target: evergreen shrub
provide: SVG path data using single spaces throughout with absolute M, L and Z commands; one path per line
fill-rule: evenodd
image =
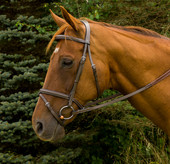
M 74 1 L 68 0 L 48 1 L 44 0 L 40 2 L 36 0 L 22 1 L 1 1 L 0 11 L 2 15 L 0 15 L 0 106 L 0 163 L 4 164 L 9 163 L 22 163 L 42 163 L 46 164 L 57 163 L 78 163 L 83 164 L 90 163 L 95 164 L 128 163 L 169 163 L 170 151 L 168 137 L 141 114 L 137 111 L 126 101 L 120 102 L 93 112 L 83 114 L 75 119 L 71 124 L 66 127 L 66 131 L 67 135 L 55 145 L 45 142 L 40 141 L 35 134 L 32 128 L 31 121 L 32 114 L 38 99 L 38 93 L 43 84 L 44 79 L 49 63 L 50 55 L 44 55 L 46 46 L 51 38 L 58 28 L 53 21 L 48 10 L 50 8 L 61 17 L 61 13 L 58 6 L 62 5 L 72 14 L 77 17 L 86 17 L 95 20 L 113 23 L 119 25 L 139 25 L 156 31 L 169 37 L 169 27 L 168 0 L 161 1 L 149 0 L 142 1 L 134 0 L 121 1 L 113 0 L 78 0 Z M 107 89 L 102 96 L 104 97 L 115 93 Z

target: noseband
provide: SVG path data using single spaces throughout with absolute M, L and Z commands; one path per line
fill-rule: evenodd
M 81 21 L 85 26 L 86 31 L 85 35 L 85 39 L 84 40 L 79 38 L 74 37 L 65 35 L 58 35 L 56 36 L 56 40 L 69 40 L 84 44 L 84 48 L 82 57 L 80 61 L 75 80 L 71 91 L 68 95 L 63 93 L 50 90 L 46 89 L 40 89 L 39 95 L 42 99 L 44 101 L 45 105 L 49 110 L 54 117 L 58 122 L 59 124 L 63 126 L 64 124 L 64 120 L 66 120 L 70 119 L 75 115 L 86 112 L 94 110 L 105 106 L 110 105 L 119 101 L 124 100 L 137 94 L 151 87 L 164 79 L 170 75 L 170 69 L 155 80 L 154 81 L 139 89 L 135 91 L 124 96 L 120 96 L 123 94 L 119 93 L 99 100 L 93 101 L 95 102 L 88 103 L 84 106 L 77 100 L 74 98 L 77 86 L 84 66 L 85 60 L 86 62 L 87 52 L 88 52 L 89 57 L 95 80 L 98 98 L 100 94 L 100 89 L 95 65 L 93 62 L 90 49 L 90 26 L 88 22 L 84 20 Z M 58 114 L 54 111 L 50 104 L 47 100 L 43 95 L 43 94 L 50 95 L 56 97 L 57 97 L 68 100 L 68 105 L 61 107 Z M 64 117 L 62 113 L 64 113 L 62 112 L 68 108 L 72 110 L 71 116 L 67 117 Z M 75 110 L 72 104 L 74 103 L 78 106 L 78 110 Z M 110 101 L 100 104 L 99 103 L 103 102 L 108 100 Z

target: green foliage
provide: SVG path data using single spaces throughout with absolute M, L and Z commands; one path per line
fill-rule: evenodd
M 61 14 L 58 6 L 62 5 L 76 17 L 86 17 L 95 20 L 113 23 L 119 25 L 136 25 L 145 27 L 156 31 L 169 37 L 169 23 L 168 0 L 150 0 L 141 1 L 135 0 L 128 0 L 124 1 L 112 0 L 79 0 L 73 1 L 69 0 L 61 1 L 48 1 L 44 0 L 40 2 L 36 0 L 29 0 L 28 2 L 24 1 L 5 1 L 1 2 L 0 10 L 2 14 L 0 18 L 0 91 L 0 163 L 43 163 L 47 164 L 56 163 L 108 164 L 113 163 L 117 164 L 122 163 L 146 163 L 150 164 L 169 163 L 170 153 L 169 142 L 167 137 L 161 130 L 156 127 L 126 101 L 120 102 L 102 109 L 81 115 L 66 128 L 67 136 L 55 146 L 49 143 L 40 141 L 36 136 L 32 128 L 31 121 L 31 117 L 38 98 L 38 91 L 42 86 L 49 63 L 49 56 L 44 56 L 45 48 L 51 37 L 58 28 L 53 21 L 48 10 L 50 8 L 56 13 L 61 16 Z M 108 90 L 103 93 L 102 97 L 113 94 L 116 92 Z
M 1 63 L 0 68 L 0 72 L 1 72 L 0 76 L 1 86 L 0 93 L 9 92 L 11 93 L 11 91 L 25 91 L 26 88 L 30 88 L 31 84 L 33 84 L 39 86 L 42 79 L 43 79 L 40 73 L 38 72 L 42 71 L 44 72 L 44 76 L 48 66 L 48 64 L 42 63 L 36 65 L 37 61 L 36 58 L 30 55 L 30 56 L 25 58 L 21 55 L 15 54 L 14 55 L 0 54 L 1 55 L 0 62 Z M 21 82 L 25 84 L 24 87 L 21 87 Z
M 2 164 L 6 164 L 6 163 L 10 164 L 14 164 L 14 163 L 19 164 L 23 163 L 28 164 L 34 163 L 29 161 L 33 160 L 32 159 L 31 155 L 25 155 L 27 156 L 19 155 L 15 155 L 12 153 L 0 153 L 0 163 Z
M 54 163 L 58 164 L 62 163 L 67 164 L 72 163 L 72 162 L 75 158 L 81 154 L 82 150 L 79 148 L 77 148 L 73 149 L 60 147 L 60 148 L 54 151 L 50 152 L 50 153 L 39 158 L 37 162 L 40 163 L 45 164 L 49 164 Z M 57 157 L 56 155 L 57 153 Z

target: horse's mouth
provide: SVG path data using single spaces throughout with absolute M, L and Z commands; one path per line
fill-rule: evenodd
M 48 141 L 54 143 L 56 143 L 65 136 L 65 131 L 64 127 L 59 124 L 54 124 L 56 125 L 52 128 L 49 127 L 48 129 L 46 126 L 46 128 L 42 130 L 42 132 L 39 131 L 41 130 L 35 130 L 38 129 L 40 125 L 37 125 L 36 129 L 34 126 L 33 128 L 35 131 L 37 135 L 40 139 L 44 141 Z
M 65 136 L 65 131 L 64 127 L 58 124 L 58 125 L 54 131 L 54 132 L 52 136 L 49 141 L 53 143 L 56 143 Z

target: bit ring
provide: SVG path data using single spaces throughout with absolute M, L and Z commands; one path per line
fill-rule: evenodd
M 59 113 L 60 119 L 68 120 L 72 118 L 74 116 L 73 113 L 75 111 L 73 107 L 68 105 L 65 106 L 64 106 L 60 109 Z M 69 117 L 64 117 L 62 114 L 63 110 L 67 108 L 71 108 L 72 110 L 72 115 Z

